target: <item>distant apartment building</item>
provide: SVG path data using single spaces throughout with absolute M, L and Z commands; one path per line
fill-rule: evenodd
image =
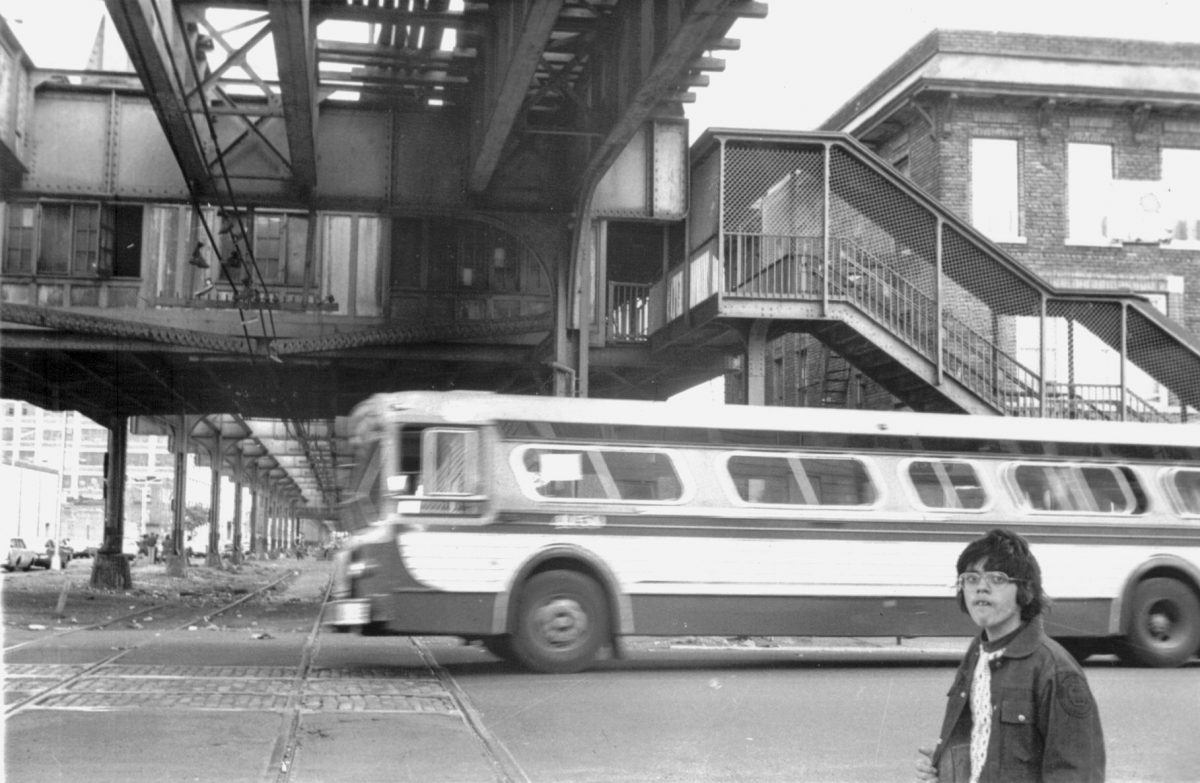
M 978 230 L 1035 273 L 1061 289 L 1132 291 L 1143 296 L 1193 334 L 1200 335 L 1200 45 L 1021 34 L 938 30 L 926 36 L 853 97 L 821 127 L 853 135 L 940 202 L 970 220 Z M 886 407 L 885 395 L 811 339 L 789 334 L 775 341 L 767 370 L 770 404 Z M 1011 350 L 1037 365 L 1037 337 L 1048 344 L 1046 379 L 1059 382 L 1090 380 L 1104 362 L 1086 362 L 1089 335 L 1076 333 L 1052 316 L 1043 323 L 1031 318 L 1018 323 Z M 1147 378 L 1126 378 L 1129 387 L 1151 400 L 1165 393 Z
M 42 515 L 36 539 L 26 534 L 27 543 L 36 547 L 53 538 L 67 538 L 77 546 L 98 545 L 103 535 L 104 519 L 104 479 L 109 430 L 75 412 L 51 412 L 21 401 L 0 400 L 0 464 L 33 467 L 57 472 L 60 485 L 60 518 L 48 513 Z M 128 439 L 127 462 L 128 483 L 125 501 L 126 532 L 133 536 L 165 530 L 171 519 L 174 455 L 169 451 L 167 439 L 160 436 L 130 435 Z

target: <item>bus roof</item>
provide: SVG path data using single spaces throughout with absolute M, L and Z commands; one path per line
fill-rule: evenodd
M 1200 447 L 1200 427 L 1166 423 L 1120 422 L 844 409 L 710 404 L 518 395 L 461 390 L 444 392 L 399 392 L 374 395 L 354 409 L 353 428 L 356 435 L 383 420 L 454 424 L 482 424 L 501 421 L 559 422 L 741 430 L 815 432 L 982 439 L 1005 441 L 1044 441 Z

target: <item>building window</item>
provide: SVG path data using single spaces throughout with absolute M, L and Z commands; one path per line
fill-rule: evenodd
M 6 238 L 3 271 L 7 273 L 28 274 L 33 272 L 34 234 L 36 204 L 10 204 L 7 209 Z
M 5 273 L 77 276 L 82 277 L 111 276 L 113 260 L 113 209 L 94 203 L 47 202 L 39 204 L 15 204 L 8 207 L 7 230 L 3 268 Z
M 253 226 L 254 246 L 254 258 L 259 272 L 266 284 L 304 286 L 308 229 L 308 218 L 304 215 L 269 213 L 255 213 Z
M 998 241 L 1011 241 L 1021 238 L 1020 203 L 1019 148 L 1017 140 L 1004 139 L 976 138 L 971 140 L 971 204 L 973 225 L 991 239 Z
M 1107 215 L 1113 182 L 1113 153 L 1111 145 L 1101 144 L 1069 143 L 1067 153 L 1068 242 L 1075 244 L 1110 244 Z
M 1174 219 L 1171 240 L 1171 246 L 1200 247 L 1200 149 L 1163 148 L 1162 152 L 1161 169 L 1161 178 L 1168 201 L 1167 207 Z

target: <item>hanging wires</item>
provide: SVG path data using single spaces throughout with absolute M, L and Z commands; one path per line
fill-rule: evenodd
M 277 338 L 273 309 L 269 305 L 272 299 L 268 286 L 255 260 L 250 235 L 244 220 L 245 211 L 240 207 L 216 133 L 214 119 L 203 94 L 204 81 L 197 67 L 196 59 L 189 50 L 188 63 L 195 83 L 209 136 L 215 150 L 223 187 L 229 203 L 229 208 L 219 204 L 217 214 L 230 222 L 231 251 L 227 257 L 221 259 L 217 241 L 193 185 L 189 183 L 192 205 L 200 220 L 211 247 L 218 258 L 222 273 L 232 289 L 252 361 L 257 358 L 247 327 L 243 302 L 255 302 L 261 323 L 268 361 L 266 367 L 275 382 L 274 388 L 281 388 L 280 379 L 272 363 L 283 364 L 282 360 L 272 349 L 271 345 Z M 337 486 L 327 486 L 324 464 L 318 465 L 313 453 L 312 439 L 303 420 L 296 415 L 290 398 L 285 394 L 277 399 L 285 411 L 285 425 L 301 446 L 324 502 L 336 501 L 340 493 Z M 176 83 L 186 103 L 187 93 L 168 39 L 163 37 Z M 245 274 L 241 290 L 233 280 L 230 270 L 242 268 Z M 178 7 L 174 5 L 174 16 L 180 30 L 186 31 L 186 26 Z M 158 5 L 152 4 L 160 29 L 166 30 Z M 195 134 L 199 137 L 194 113 L 189 111 L 188 116 Z M 239 241 L 246 251 L 245 258 L 238 251 Z M 250 291 L 261 292 L 261 296 L 249 297 Z M 253 289 L 253 277 L 257 277 L 258 289 Z
M 263 305 L 271 301 L 268 288 L 255 262 L 247 228 L 216 136 L 215 123 L 201 89 L 204 83 L 197 67 L 196 57 L 190 50 L 186 53 L 192 77 L 200 92 L 199 99 L 209 137 L 216 151 L 221 174 L 220 180 L 230 205 L 228 210 L 218 204 L 218 213 L 234 217 L 234 232 L 230 236 L 233 249 L 227 258 L 221 256 L 219 245 L 194 184 L 189 181 L 189 192 L 193 209 L 199 219 L 210 246 L 217 258 L 221 274 L 233 292 L 248 350 L 252 356 L 257 355 L 247 326 L 255 320 L 260 322 L 269 356 L 270 346 L 277 336 L 272 311 Z M 188 93 L 169 36 L 164 35 L 162 39 L 177 88 L 186 103 Z M 254 284 L 250 272 L 257 276 L 262 295 L 258 299 L 258 319 L 247 320 L 243 304 L 250 300 L 243 291 Z M 241 287 L 234 281 L 231 269 L 243 266 L 248 272 L 242 281 Z M 159 5 L 153 2 L 151 6 L 160 29 L 167 30 Z M 187 27 L 177 6 L 173 6 L 176 25 L 186 33 Z M 187 111 L 187 116 L 197 139 L 201 136 L 193 111 Z M 246 247 L 246 258 L 242 258 L 238 249 L 239 242 Z M 236 252 L 239 262 L 236 266 L 230 263 Z

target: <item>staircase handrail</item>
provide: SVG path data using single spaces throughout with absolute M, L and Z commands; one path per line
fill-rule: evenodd
M 984 398 L 997 404 L 1008 412 L 1011 407 L 1005 400 L 1015 393 L 1038 397 L 1038 375 L 948 311 L 942 310 L 942 322 L 947 335 L 942 349 L 948 358 L 962 360 L 966 357 L 954 353 L 952 346 L 961 345 L 969 349 L 969 355 L 980 358 L 991 366 L 992 371 L 983 376 L 979 372 L 965 373 L 960 370 L 976 365 L 966 361 L 949 361 L 944 369 L 954 378 Z M 903 293 L 898 299 L 903 302 L 917 302 L 922 315 L 935 309 L 935 301 L 896 270 L 881 262 L 872 254 L 848 238 L 831 239 L 831 246 L 839 250 L 852 247 L 853 253 L 837 253 L 839 265 L 850 268 L 871 282 Z M 842 292 L 866 313 L 899 336 L 907 339 L 912 347 L 931 361 L 936 361 L 936 352 L 928 343 L 928 334 L 914 327 L 929 322 L 929 318 L 902 318 L 895 312 L 889 313 L 876 306 L 876 300 L 883 301 L 881 297 L 859 296 L 859 292 L 872 290 L 871 286 L 849 285 L 848 275 Z M 864 257 L 872 261 L 869 267 L 856 260 Z M 1001 388 L 1013 390 L 998 393 Z M 877 269 L 884 271 L 882 278 Z

